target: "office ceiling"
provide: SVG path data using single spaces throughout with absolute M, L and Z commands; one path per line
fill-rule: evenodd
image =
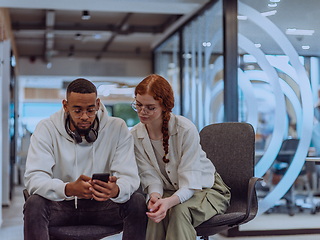
M 151 44 L 157 39 L 171 26 L 183 16 L 190 14 L 198 9 L 209 0 L 103 0 L 84 1 L 76 0 L 58 0 L 50 2 L 49 1 L 31 0 L 27 1 L 19 0 L 2 0 L 0 7 L 9 7 L 12 29 L 17 47 L 19 57 L 28 57 L 32 60 L 38 58 L 49 61 L 51 57 L 87 57 L 99 59 L 106 57 L 142 57 L 151 58 Z M 83 11 L 87 11 L 91 19 L 82 20 Z
M 31 60 L 40 58 L 47 62 L 53 57 L 87 57 L 99 59 L 106 57 L 140 57 L 151 58 L 151 44 L 160 39 L 163 34 L 184 18 L 196 11 L 210 0 L 94 0 L 90 1 L 78 0 L 57 0 L 53 1 L 33 0 L 26 1 L 22 0 L 2 0 L 0 6 L 9 8 L 12 27 L 19 57 L 27 57 Z M 287 28 L 312 29 L 316 32 L 311 36 L 293 35 L 286 35 L 299 54 L 311 56 L 320 56 L 320 25 L 318 21 L 320 14 L 320 0 L 281 0 L 276 7 L 268 7 L 268 3 L 277 1 L 275 0 L 240 0 L 244 3 L 254 8 L 260 12 L 266 12 L 276 10 L 277 14 L 267 17 L 278 26 L 281 31 L 285 32 Z M 251 28 L 242 23 L 238 23 L 242 33 L 253 38 L 256 43 L 261 43 L 263 49 L 267 49 L 267 53 L 276 54 L 278 50 L 273 47 L 274 43 L 268 41 L 255 32 L 250 32 Z M 83 10 L 89 11 L 90 19 L 82 21 Z M 302 49 L 303 44 L 311 47 L 306 50 Z

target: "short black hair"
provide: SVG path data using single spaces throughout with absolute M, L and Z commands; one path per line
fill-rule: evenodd
M 82 78 L 78 78 L 70 83 L 67 88 L 67 97 L 71 92 L 80 93 L 84 93 L 82 94 L 89 93 L 95 93 L 97 96 L 97 90 L 94 84 L 90 81 L 86 79 Z

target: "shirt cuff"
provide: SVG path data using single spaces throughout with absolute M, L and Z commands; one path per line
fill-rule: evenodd
M 153 183 L 155 184 L 150 184 L 148 187 L 148 191 L 147 191 L 149 195 L 154 192 L 156 192 L 160 194 L 162 197 L 163 193 L 163 188 L 161 184 Z
M 195 191 L 195 190 L 184 187 L 181 187 L 181 188 L 177 190 L 177 191 L 173 194 L 178 196 L 180 200 L 180 203 L 182 203 L 186 201 L 192 197 Z

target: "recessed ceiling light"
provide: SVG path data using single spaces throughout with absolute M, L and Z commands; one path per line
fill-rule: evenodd
M 277 12 L 277 10 L 274 10 L 270 11 L 261 13 L 261 15 L 266 17 L 269 16 L 275 15 Z
M 276 3 L 280 2 L 280 0 L 270 0 L 270 2 Z
M 83 38 L 83 36 L 79 33 L 78 33 L 74 35 L 74 39 L 77 40 L 82 40 Z
M 286 30 L 286 34 L 289 35 L 310 35 L 308 36 L 314 35 L 312 34 L 316 31 L 312 30 L 299 29 L 293 28 L 289 28 Z
M 47 65 L 47 69 L 50 69 L 52 67 L 52 63 L 50 62 L 48 62 Z
M 273 7 L 271 8 L 276 7 L 277 7 L 277 3 L 270 3 L 269 2 L 268 7 Z
M 308 45 L 304 45 L 303 44 L 302 49 L 306 50 L 310 49 L 310 46 Z
M 89 11 L 85 11 L 87 10 L 83 11 L 82 18 L 81 16 L 82 20 L 89 20 L 91 17 L 89 13 Z
M 211 46 L 211 42 L 204 42 L 201 44 L 205 47 L 210 47 Z
M 189 53 L 185 53 L 184 55 L 183 53 L 183 58 L 187 59 L 191 59 L 192 57 L 193 56 Z
M 261 46 L 261 44 L 259 43 L 255 43 L 257 44 L 254 44 L 256 48 L 260 48 Z

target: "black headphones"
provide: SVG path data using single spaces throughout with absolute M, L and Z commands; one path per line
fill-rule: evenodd
M 92 127 L 88 133 L 85 136 L 86 141 L 89 143 L 95 142 L 98 137 L 99 123 L 99 121 L 97 117 L 96 117 L 94 121 L 94 127 Z M 69 114 L 66 119 L 65 126 L 65 128 L 67 132 L 76 142 L 76 143 L 80 143 L 82 142 L 82 138 L 80 134 L 76 131 L 78 130 L 71 131 L 69 125 L 69 116 L 70 118 Z

